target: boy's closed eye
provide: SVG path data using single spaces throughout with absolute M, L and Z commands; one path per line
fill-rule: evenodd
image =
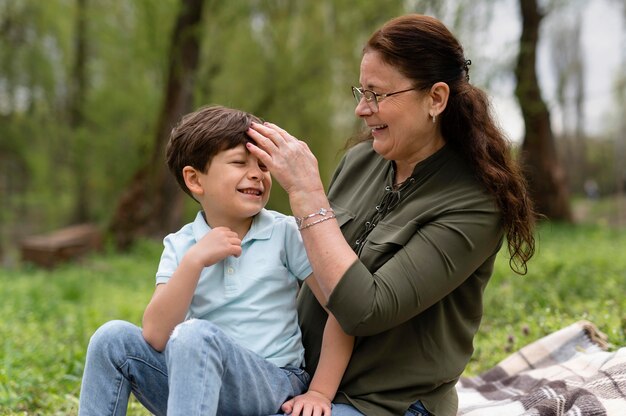
M 243 160 L 235 159 L 237 160 L 232 160 L 230 163 L 237 165 L 245 166 L 248 162 L 247 160 Z M 268 171 L 268 169 L 264 164 L 260 163 L 258 163 L 258 166 L 261 171 L 266 172 Z

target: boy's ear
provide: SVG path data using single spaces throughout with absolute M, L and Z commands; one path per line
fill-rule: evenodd
M 183 178 L 187 187 L 192 193 L 201 195 L 203 193 L 203 189 L 199 179 L 199 175 L 198 171 L 194 168 L 190 166 L 185 166 L 182 171 Z
M 430 90 L 429 95 L 431 99 L 431 115 L 439 115 L 446 109 L 447 103 L 449 97 L 450 91 L 448 84 L 444 82 L 437 82 L 432 86 Z

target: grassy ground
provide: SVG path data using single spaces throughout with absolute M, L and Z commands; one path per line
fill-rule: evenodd
M 539 232 L 537 256 L 530 262 L 528 275 L 524 276 L 515 275 L 510 271 L 506 257 L 501 253 L 497 261 L 495 273 L 485 293 L 485 317 L 475 340 L 475 352 L 466 371 L 468 375 L 476 374 L 496 364 L 509 353 L 549 333 L 582 319 L 595 323 L 607 336 L 611 346 L 626 345 L 626 298 L 623 291 L 626 286 L 626 231 L 603 226 L 590 225 L 576 227 L 546 223 Z
M 0 269 L 0 363 L 0 415 L 76 415 L 80 380 L 88 338 L 99 325 L 110 319 L 123 319 L 138 323 L 153 289 L 154 275 L 161 248 L 159 244 L 144 242 L 128 254 L 102 254 L 88 259 L 80 264 L 66 266 L 49 272 L 34 268 Z M 580 319 L 591 320 L 606 334 L 614 347 L 626 344 L 626 298 L 623 294 L 626 281 L 626 233 L 606 225 L 572 226 L 545 223 L 539 231 L 537 256 L 530 263 L 528 275 L 522 277 L 511 273 L 504 255 L 499 256 L 495 274 L 485 294 L 485 319 L 475 342 L 476 351 L 467 369 L 467 375 L 476 374 L 489 368 L 507 356 L 509 352 Z M 128 414 L 147 415 L 135 402 Z
M 136 247 L 133 252 L 125 255 L 105 254 L 93 257 L 80 264 L 62 267 L 51 272 L 33 268 L 25 268 L 18 270 L 0 270 L 0 335 L 0 363 L 0 415 L 72 415 L 77 413 L 79 389 L 86 347 L 90 336 L 99 325 L 111 319 L 124 319 L 138 324 L 154 287 L 154 277 L 161 249 L 159 244 L 145 242 Z M 129 412 L 129 414 L 149 414 L 141 412 Z

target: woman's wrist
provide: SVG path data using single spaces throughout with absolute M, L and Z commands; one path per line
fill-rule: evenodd
M 322 209 L 329 210 L 330 206 L 328 199 L 323 189 L 319 189 L 314 191 L 297 191 L 289 193 L 289 200 L 293 215 L 297 217 L 305 217 L 320 211 Z

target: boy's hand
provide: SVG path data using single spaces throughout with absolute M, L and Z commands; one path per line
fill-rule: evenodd
M 237 257 L 242 254 L 241 241 L 237 234 L 226 227 L 216 227 L 210 231 L 192 247 L 188 251 L 185 256 L 189 260 L 197 262 L 203 267 L 207 267 L 212 265 L 229 256 L 233 256 Z
M 329 399 L 317 391 L 310 390 L 303 394 L 295 397 L 285 402 L 281 407 L 282 411 L 293 416 L 331 416 L 331 403 Z

